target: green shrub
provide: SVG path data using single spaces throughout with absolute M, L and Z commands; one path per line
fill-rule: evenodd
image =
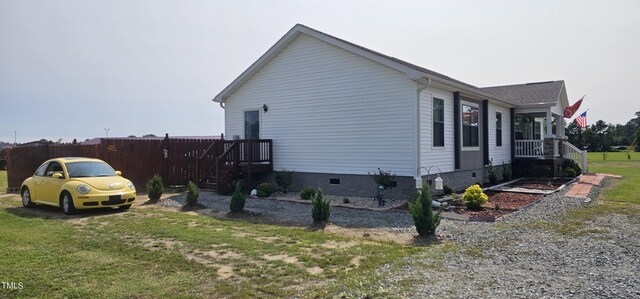
M 312 201 L 312 217 L 314 222 L 328 221 L 329 219 L 331 210 L 330 201 L 323 198 L 323 194 L 320 188 L 313 197 L 311 201 Z
M 569 177 L 576 177 L 576 172 L 573 168 L 569 167 L 565 167 L 563 171 L 564 176 Z
M 419 198 L 420 194 L 420 192 L 416 191 L 411 194 L 409 199 L 409 203 L 413 203 L 414 202 Z
M 288 170 L 284 169 L 280 169 L 282 170 L 275 172 L 274 177 L 275 177 L 275 181 L 278 186 L 283 188 L 283 192 L 287 194 L 288 188 L 293 182 L 293 180 L 295 176 L 295 172 L 293 171 Z
M 196 184 L 195 184 L 191 181 L 189 181 L 187 187 L 186 202 L 185 202 L 187 206 L 193 207 L 197 205 L 198 203 L 198 199 L 200 194 L 200 190 Z
M 477 184 L 471 186 L 466 189 L 463 195 L 463 200 L 468 210 L 476 210 L 480 209 L 482 205 L 488 201 L 488 196 L 484 193 L 479 185 Z
M 257 186 L 257 196 L 262 198 L 270 196 L 274 191 L 274 187 L 269 183 L 262 183 Z
M 409 209 L 413 219 L 414 224 L 419 235 L 423 236 L 434 235 L 437 227 L 440 223 L 441 219 L 440 215 L 444 207 L 442 204 L 439 209 L 434 215 L 432 208 L 432 199 L 431 194 L 429 191 L 429 187 L 425 185 L 422 188 L 417 199 L 413 202 L 409 202 Z
M 510 181 L 512 176 L 511 167 L 512 166 L 503 163 L 502 177 L 504 181 Z
M 575 171 L 576 175 L 578 175 L 582 173 L 582 169 L 580 165 L 578 163 L 574 163 L 573 166 L 573 170 Z
M 240 183 L 237 183 L 230 202 L 230 211 L 233 212 L 241 212 L 244 208 L 246 200 L 245 194 L 241 191 Z
M 310 200 L 314 197 L 317 192 L 314 188 L 310 187 L 306 187 L 308 188 L 304 188 L 300 193 L 300 197 L 301 199 Z
M 488 175 L 489 183 L 492 184 L 493 184 L 497 183 L 498 179 L 497 172 L 495 168 L 493 166 L 493 162 L 492 158 L 487 166 L 486 164 L 486 168 Z
M 164 191 L 164 186 L 162 180 L 160 176 L 156 174 L 150 179 L 146 182 L 146 187 L 149 199 L 153 202 L 157 202 L 160 198 Z
M 443 187 L 443 191 L 445 195 L 448 195 L 453 194 L 453 189 L 447 185 L 444 185 Z
M 567 173 L 567 168 L 570 168 L 574 171 L 568 173 L 573 173 L 572 177 L 574 177 L 582 173 L 582 171 L 581 167 L 577 162 L 572 159 L 565 159 L 562 164 L 562 169 L 566 176 L 570 176 Z
M 396 182 L 396 174 L 391 173 L 390 171 L 385 171 L 378 168 L 378 172 L 373 174 L 373 178 L 376 184 L 382 186 L 385 190 L 395 188 L 397 183 Z
M 348 198 L 343 198 L 343 203 L 347 204 L 350 203 L 350 199 Z

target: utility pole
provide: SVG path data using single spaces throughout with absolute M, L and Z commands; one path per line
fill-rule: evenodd
M 18 145 L 17 144 L 17 131 L 14 131 L 14 146 Z
M 108 138 L 109 134 L 108 136 L 110 129 L 108 128 L 104 128 L 106 134 L 106 138 Z

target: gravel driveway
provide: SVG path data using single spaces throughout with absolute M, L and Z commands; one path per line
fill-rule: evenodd
M 392 264 L 383 266 L 380 272 L 384 278 L 379 283 L 379 287 L 398 297 L 421 298 L 640 298 L 640 217 L 613 214 L 597 217 L 586 226 L 587 234 L 564 234 L 535 224 L 546 223 L 559 223 L 557 217 L 569 210 L 595 203 L 585 203 L 583 199 L 563 196 L 566 190 L 546 196 L 539 202 L 525 209 L 509 215 L 497 223 L 473 223 L 444 219 L 438 229 L 438 233 L 448 242 L 454 243 L 457 249 L 446 253 L 444 257 L 431 257 L 418 254 Z M 345 227 L 383 228 L 398 232 L 414 232 L 413 224 L 408 212 L 399 210 L 373 211 L 332 207 L 331 220 L 334 224 Z M 310 205 L 280 201 L 247 198 L 246 209 L 267 218 L 285 223 L 305 226 L 311 224 Z M 201 194 L 200 202 L 211 209 L 228 212 L 229 198 L 205 192 Z M 176 206 L 184 203 L 184 195 L 163 199 L 163 205 Z M 442 265 L 434 268 L 419 266 L 426 263 Z M 594 188 L 589 197 L 595 198 L 600 188 Z M 405 281 L 415 281 L 409 288 Z
M 402 279 L 411 278 L 421 282 L 414 290 L 397 290 L 408 297 L 421 298 L 575 298 L 640 298 L 640 217 L 613 214 L 597 217 L 582 230 L 588 231 L 584 235 L 574 234 L 563 234 L 534 225 L 542 221 L 554 221 L 553 215 L 563 214 L 566 210 L 578 208 L 586 204 L 582 199 L 566 197 L 561 193 L 556 193 L 525 210 L 512 214 L 501 223 L 469 223 L 444 220 L 438 230 L 462 250 L 471 249 L 468 254 L 460 254 L 459 250 L 444 255 L 442 267 L 436 270 L 428 270 L 414 266 L 419 262 L 431 262 L 429 257 L 410 257 L 401 262 L 402 267 L 391 270 L 391 265 L 385 266 L 388 278 L 380 283 L 381 287 L 394 289 Z M 595 197 L 598 190 L 593 190 L 589 197 Z

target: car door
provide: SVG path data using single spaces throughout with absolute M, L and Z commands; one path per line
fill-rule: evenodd
M 29 185 L 31 199 L 33 202 L 38 201 L 40 200 L 38 196 L 42 192 L 42 188 L 44 183 L 44 177 L 49 164 L 48 162 L 45 162 L 37 169 L 32 178 L 33 183 Z
M 44 176 L 42 178 L 43 182 L 40 189 L 41 194 L 40 201 L 48 204 L 57 205 L 59 204 L 59 197 L 61 190 L 61 186 L 65 183 L 66 179 L 62 166 L 58 161 L 53 161 L 49 163 Z M 58 173 L 63 174 L 63 178 L 53 178 L 53 174 Z

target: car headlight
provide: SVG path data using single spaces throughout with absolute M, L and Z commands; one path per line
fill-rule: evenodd
M 78 186 L 77 187 L 77 191 L 82 194 L 86 194 L 90 192 L 91 190 L 89 186 L 85 185 L 80 185 Z
M 131 190 L 135 190 L 135 186 L 130 182 L 128 182 L 127 185 Z

